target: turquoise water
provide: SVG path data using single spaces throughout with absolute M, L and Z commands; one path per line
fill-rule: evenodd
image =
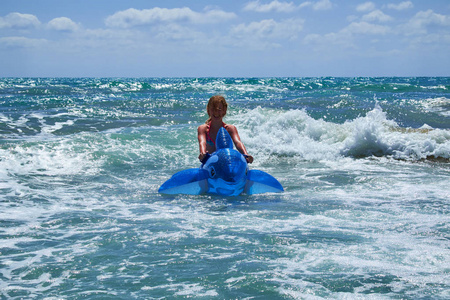
M 450 155 L 450 78 L 125 78 L 105 79 L 83 78 L 2 78 L 0 84 L 0 299 L 163 299 L 167 298 L 240 299 L 450 299 L 449 203 Z M 284 193 L 234 197 L 167 195 L 157 194 L 157 188 L 175 172 L 199 166 L 196 128 L 206 120 L 206 103 L 213 94 L 224 94 L 230 106 L 225 122 L 236 125 L 249 153 L 256 158 L 251 167 L 274 175 L 286 189 Z

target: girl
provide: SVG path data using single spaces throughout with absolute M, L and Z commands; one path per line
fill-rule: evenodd
M 200 151 L 199 159 L 201 162 L 207 153 L 213 153 L 216 149 L 215 142 L 217 134 L 220 128 L 224 127 L 230 135 L 237 150 L 244 155 L 248 163 L 253 163 L 253 157 L 248 154 L 244 145 L 241 141 L 235 125 L 225 124 L 222 119 L 226 115 L 227 107 L 227 102 L 223 96 L 216 95 L 210 98 L 207 107 L 207 112 L 210 118 L 203 125 L 198 126 L 198 139 Z

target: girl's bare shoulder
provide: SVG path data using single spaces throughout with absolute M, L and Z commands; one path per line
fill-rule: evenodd
M 198 130 L 199 134 L 201 132 L 206 132 L 207 128 L 207 125 L 205 124 L 201 124 L 203 125 L 198 126 Z
M 235 126 L 230 124 L 225 124 L 224 128 L 229 132 L 235 132 L 237 130 Z

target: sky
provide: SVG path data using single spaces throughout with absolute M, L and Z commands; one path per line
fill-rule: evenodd
M 137 0 L 120 1 L 116 0 L 0 0 L 0 77 L 264 77 L 379 76 L 450 76 L 450 0 L 444 0 L 344 0 L 242 0 L 205 1 L 167 0 L 163 1 Z

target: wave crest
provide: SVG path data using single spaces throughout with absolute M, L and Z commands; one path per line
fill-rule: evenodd
M 450 131 L 443 129 L 435 129 L 427 125 L 417 128 L 402 128 L 394 120 L 388 120 L 386 114 L 378 104 L 370 111 L 366 115 L 338 124 L 321 119 L 315 119 L 309 116 L 305 110 L 276 111 L 259 107 L 237 116 L 229 117 L 240 129 L 240 135 L 248 147 L 262 156 L 276 155 L 281 156 L 295 156 L 307 160 L 331 160 L 341 157 L 351 157 L 358 158 L 374 156 L 378 157 L 385 156 L 397 159 L 414 160 L 433 158 L 450 159 Z

